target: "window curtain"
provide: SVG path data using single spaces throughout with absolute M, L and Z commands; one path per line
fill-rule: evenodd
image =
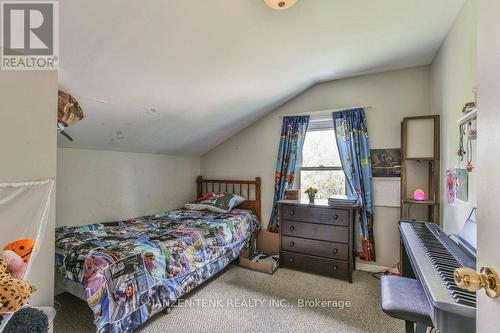
M 294 182 L 296 170 L 298 166 L 297 162 L 300 158 L 309 121 L 309 116 L 292 116 L 288 117 L 284 117 L 281 131 L 281 135 L 277 160 L 275 175 L 275 189 L 273 201 L 273 207 L 268 227 L 268 231 L 277 232 L 279 228 L 278 219 L 278 214 L 277 201 L 284 199 L 284 191 L 292 188 Z
M 360 108 L 333 113 L 333 118 L 336 140 L 342 165 L 346 178 L 346 182 L 350 191 L 358 196 L 359 211 L 359 215 L 356 220 L 356 226 L 359 235 L 357 243 L 357 247 L 358 255 L 361 259 L 369 261 L 375 261 L 375 247 L 373 231 L 373 205 L 372 174 L 370 158 L 370 152 L 366 119 L 364 109 Z

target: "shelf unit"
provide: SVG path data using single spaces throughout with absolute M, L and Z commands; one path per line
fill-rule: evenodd
M 433 222 L 439 224 L 440 218 L 440 195 L 439 191 L 440 185 L 440 119 L 439 115 L 407 117 L 403 118 L 401 125 L 401 141 L 402 157 L 401 180 L 401 201 L 400 216 L 402 220 L 410 220 L 415 219 L 411 213 L 412 208 L 419 207 L 419 209 L 426 208 L 426 221 Z M 413 199 L 413 191 L 417 188 L 425 188 L 426 196 L 424 201 L 418 201 Z M 416 177 L 418 172 L 409 172 L 412 170 L 426 171 L 425 176 Z

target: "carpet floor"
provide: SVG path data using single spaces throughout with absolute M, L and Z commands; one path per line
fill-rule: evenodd
M 141 333 L 178 332 L 274 332 L 321 332 L 352 333 L 387 333 L 404 331 L 404 322 L 393 319 L 383 313 L 380 306 L 380 282 L 368 273 L 355 271 L 353 284 L 322 276 L 281 268 L 273 275 L 262 274 L 231 265 L 229 268 L 189 294 L 177 304 L 170 314 L 162 313 L 157 314 L 136 331 Z M 56 296 L 56 307 L 60 304 L 54 325 L 54 332 L 95 332 L 91 312 L 86 303 L 67 293 Z

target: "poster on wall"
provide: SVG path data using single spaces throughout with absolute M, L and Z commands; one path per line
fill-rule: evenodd
M 390 149 L 371 149 L 370 151 L 372 167 L 372 177 L 400 177 L 401 173 L 401 148 L 392 148 Z
M 454 169 L 447 169 L 446 172 L 446 191 L 447 203 L 451 205 L 455 205 L 456 203 L 456 173 Z
M 468 173 L 465 169 L 461 169 L 457 168 L 455 172 L 456 174 L 456 195 L 457 199 L 464 201 L 468 201 Z

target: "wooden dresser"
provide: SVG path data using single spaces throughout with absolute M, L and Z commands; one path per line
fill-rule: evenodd
M 354 268 L 354 239 L 353 230 L 355 214 L 355 208 L 344 206 L 329 206 L 327 201 L 318 200 L 312 205 L 307 202 L 291 200 L 283 200 L 278 202 L 279 206 L 280 228 L 280 265 L 286 267 L 327 275 L 352 282 L 352 272 Z

